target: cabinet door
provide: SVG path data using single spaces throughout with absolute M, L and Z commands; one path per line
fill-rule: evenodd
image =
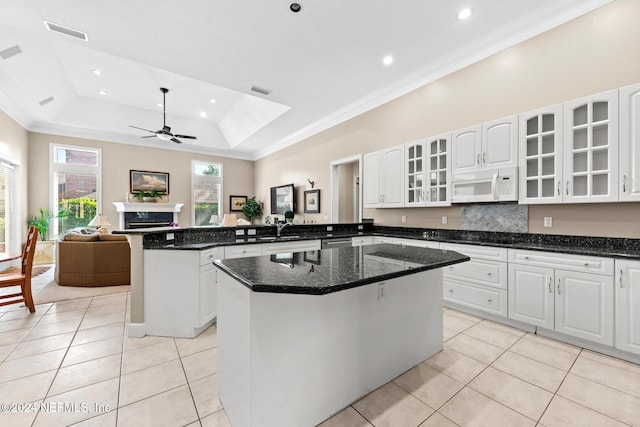
M 548 107 L 519 115 L 519 173 L 520 177 L 519 184 L 519 202 L 529 204 L 558 203 L 562 202 L 562 146 L 562 104 Z
M 636 354 L 640 354 L 640 262 L 636 261 L 616 261 L 615 311 L 616 315 L 616 320 L 615 324 L 616 336 L 615 344 L 618 349 L 631 352 Z
M 404 146 L 398 146 L 384 151 L 382 159 L 382 179 L 381 183 L 382 189 L 382 204 L 386 207 L 401 207 L 405 204 L 403 195 L 404 191 Z
M 609 202 L 618 200 L 618 150 L 619 146 L 618 131 L 618 91 L 614 90 L 597 95 L 572 101 L 565 103 L 563 117 L 565 122 L 564 149 L 564 201 L 573 203 L 584 202 Z
M 206 264 L 200 267 L 199 290 L 199 313 L 200 325 L 203 325 L 217 316 L 217 270 L 213 264 Z
M 517 320 L 549 329 L 554 330 L 554 270 L 550 268 L 527 266 L 509 263 L 508 290 L 508 317 Z
M 511 116 L 506 118 L 484 123 L 482 125 L 482 142 L 481 163 L 483 168 L 497 168 L 517 166 L 518 159 L 517 152 L 517 135 L 518 123 L 517 116 Z
M 452 158 L 451 160 L 452 174 L 461 173 L 479 170 L 481 167 L 481 126 L 478 125 L 463 129 L 453 132 L 451 137 L 452 143 Z
M 405 174 L 405 206 L 409 207 L 420 206 L 424 206 L 426 198 L 425 180 L 427 176 L 425 172 L 424 155 L 425 146 L 424 141 L 416 141 L 405 145 L 405 165 L 406 169 Z
M 562 333 L 606 345 L 613 346 L 614 325 L 613 300 L 613 277 L 584 273 L 572 272 L 561 270 L 555 270 L 556 288 L 555 311 L 555 330 Z
M 620 88 L 620 198 L 621 201 L 640 201 L 640 84 Z
M 364 208 L 373 208 L 381 206 L 381 190 L 380 186 L 381 178 L 381 152 L 375 152 L 373 153 L 364 154 L 364 170 L 363 168 L 364 178 L 363 182 L 364 186 Z
M 426 185 L 426 197 L 428 206 L 450 206 L 450 189 L 451 157 L 450 152 L 451 148 L 450 139 L 450 133 L 433 137 L 427 139 L 425 156 L 426 168 L 427 173 L 424 178 Z

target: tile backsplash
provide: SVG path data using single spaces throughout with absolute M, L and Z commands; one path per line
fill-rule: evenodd
M 462 207 L 462 229 L 467 230 L 501 232 L 511 232 L 524 233 L 528 232 L 528 205 L 506 204 L 480 204 Z

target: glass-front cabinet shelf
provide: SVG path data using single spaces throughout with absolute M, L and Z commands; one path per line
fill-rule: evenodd
M 450 133 L 405 144 L 405 168 L 406 172 L 405 191 L 405 207 L 431 206 L 445 206 L 450 205 L 449 196 L 450 168 L 451 157 L 450 152 Z
M 519 199 L 520 203 L 536 204 L 547 203 L 557 203 L 562 201 L 562 105 L 558 104 L 519 115 L 520 166 L 520 184 Z
M 569 102 L 564 104 L 565 134 L 564 167 L 565 172 L 564 183 L 564 202 L 593 202 L 614 201 L 618 200 L 618 150 L 619 146 L 618 131 L 618 91 L 614 90 L 597 95 Z

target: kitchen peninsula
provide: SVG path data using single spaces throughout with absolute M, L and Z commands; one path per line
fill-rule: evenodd
M 442 267 L 466 261 L 468 257 L 455 252 L 386 244 L 328 249 L 214 261 L 218 271 L 218 368 L 220 399 L 233 426 L 309 426 L 316 425 L 367 393 L 421 362 L 442 349 Z

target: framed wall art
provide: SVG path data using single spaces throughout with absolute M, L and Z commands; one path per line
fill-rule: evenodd
M 248 196 L 244 196 L 232 195 L 230 197 L 230 211 L 233 212 L 241 212 L 242 210 L 243 205 L 248 201 Z
M 155 172 L 134 170 L 130 170 L 130 191 L 133 195 L 143 191 L 148 192 L 153 190 L 157 190 L 166 195 L 169 195 L 169 173 L 161 172 Z
M 319 189 L 315 190 L 310 190 L 304 191 L 304 213 L 320 213 L 320 190 Z

